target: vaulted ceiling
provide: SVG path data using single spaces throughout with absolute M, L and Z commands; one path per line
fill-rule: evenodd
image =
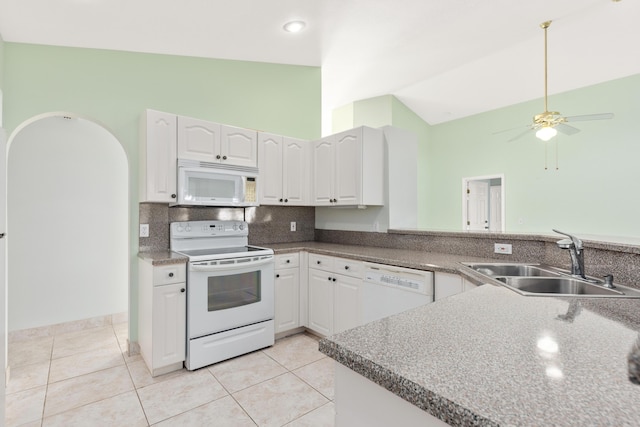
M 549 33 L 549 93 L 553 94 L 640 73 L 640 1 L 632 0 L 323 0 L 1 0 L 0 5 L 0 31 L 5 41 L 279 63 L 322 67 L 323 128 L 332 109 L 354 101 L 392 93 L 431 125 L 541 97 L 543 93 L 543 32 L 539 26 L 544 21 L 553 20 Z M 305 20 L 306 28 L 296 35 L 282 31 L 283 23 L 295 19 Z

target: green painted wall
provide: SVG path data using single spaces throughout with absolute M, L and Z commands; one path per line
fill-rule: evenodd
M 570 232 L 602 235 L 639 237 L 640 195 L 640 74 L 549 97 L 549 108 L 565 115 L 577 115 L 607 112 L 616 114 L 613 120 L 573 123 L 581 132 L 571 136 L 560 134 L 548 144 L 547 161 L 549 169 L 545 171 L 545 144 L 531 134 L 512 142 L 506 142 L 520 130 L 494 134 L 494 132 L 522 125 L 522 131 L 535 114 L 543 111 L 541 99 L 433 126 L 430 131 L 428 153 L 425 164 L 428 176 L 422 206 L 426 207 L 425 223 L 430 228 L 460 230 L 462 219 L 462 177 L 468 177 L 504 173 L 506 186 L 506 230 L 513 232 L 536 232 L 549 233 L 553 227 Z M 555 169 L 557 147 L 559 170 Z
M 161 55 L 9 43 L 4 45 L 4 60 L 2 65 L 4 84 L 4 125 L 9 135 L 23 122 L 39 114 L 54 111 L 68 111 L 102 123 L 119 139 L 127 154 L 129 165 L 130 211 L 130 272 L 132 312 L 137 308 L 138 194 L 138 123 L 141 112 L 148 108 L 301 138 L 314 139 L 320 136 L 321 68 Z M 132 313 L 131 339 L 137 341 L 137 320 Z

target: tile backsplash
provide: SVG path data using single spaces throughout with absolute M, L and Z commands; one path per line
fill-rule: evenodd
M 208 220 L 243 220 L 249 223 L 249 243 L 256 245 L 308 241 L 314 241 L 315 215 L 315 207 L 269 206 L 263 206 L 247 208 L 182 207 L 170 207 L 166 204 L 156 203 L 139 203 L 139 224 L 149 224 L 149 237 L 139 237 L 139 251 L 159 251 L 169 249 L 169 226 L 170 222 Z M 291 221 L 296 221 L 297 232 L 290 232 L 290 226 Z

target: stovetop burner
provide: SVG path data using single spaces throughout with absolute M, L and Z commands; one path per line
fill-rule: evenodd
M 188 256 L 190 261 L 197 261 L 244 257 L 258 255 L 273 255 L 273 250 L 266 248 L 248 245 L 248 223 L 241 221 L 192 221 L 188 222 L 175 222 L 170 224 L 170 246 L 172 251 Z

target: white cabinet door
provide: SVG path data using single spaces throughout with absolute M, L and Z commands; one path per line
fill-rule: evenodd
M 352 205 L 361 203 L 362 169 L 362 140 L 357 129 L 340 133 L 336 135 L 334 144 L 335 148 L 334 155 L 335 169 L 334 174 L 334 188 L 333 192 L 336 205 Z M 380 170 L 381 175 L 384 170 Z
M 340 275 L 335 275 L 336 279 L 334 291 L 334 329 L 333 333 L 338 333 L 353 328 L 362 324 L 361 311 L 361 295 L 362 279 Z
M 153 369 L 165 366 L 185 360 L 186 334 L 186 300 L 185 283 L 169 284 L 153 287 L 153 317 L 152 324 L 153 346 Z
M 187 159 L 215 163 L 221 161 L 220 148 L 220 135 L 221 127 L 219 124 L 188 117 L 178 116 L 178 158 L 183 159 Z
M 309 154 L 309 142 L 287 137 L 283 137 L 282 162 L 282 192 L 285 204 L 300 206 L 308 205 L 310 192 L 309 187 L 309 171 L 310 167 Z
M 334 301 L 334 285 L 332 279 L 332 275 L 330 272 L 309 268 L 308 293 L 309 302 L 308 311 L 308 327 L 312 330 L 324 336 L 332 335 L 333 331 Z
M 434 300 L 439 300 L 443 298 L 463 292 L 463 288 L 462 277 L 456 274 L 440 272 L 435 272 L 434 277 Z
M 313 201 L 315 206 L 328 206 L 333 204 L 334 169 L 335 168 L 334 159 L 334 147 L 331 138 L 326 138 L 313 142 L 313 177 L 312 181 L 313 195 Z
M 177 115 L 151 110 L 146 110 L 141 121 L 140 149 L 140 202 L 174 202 L 176 198 L 176 174 L 177 152 L 176 140 L 177 134 Z
M 282 136 L 265 133 L 258 133 L 258 154 L 261 192 L 260 199 L 260 204 L 267 205 L 279 205 L 283 203 L 283 175 L 284 171 L 283 160 L 283 140 Z
M 244 129 L 225 125 L 221 125 L 221 136 L 220 145 L 221 163 L 230 164 L 238 166 L 257 167 L 257 132 L 253 130 Z
M 299 320 L 299 268 L 291 268 L 289 269 L 280 269 L 275 271 L 275 333 L 278 333 L 296 328 L 300 325 Z

